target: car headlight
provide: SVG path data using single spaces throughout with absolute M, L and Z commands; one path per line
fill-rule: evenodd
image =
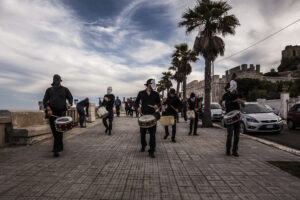
M 260 123 L 254 118 L 252 117 L 248 117 L 245 119 L 249 122 L 256 123 Z
M 278 117 L 278 122 L 281 122 L 282 120 L 282 118 L 280 117 Z

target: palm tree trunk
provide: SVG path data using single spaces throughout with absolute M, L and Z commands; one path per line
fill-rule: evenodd
M 186 85 L 187 77 L 185 74 L 183 81 L 183 98 L 187 97 L 186 96 Z
M 205 102 L 203 118 L 203 127 L 212 127 L 211 114 L 211 62 L 210 60 L 206 58 L 205 61 Z
M 177 87 L 176 94 L 179 95 L 180 81 L 177 81 Z

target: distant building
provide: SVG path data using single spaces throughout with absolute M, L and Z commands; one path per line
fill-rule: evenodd
M 286 46 L 284 50 L 282 52 L 282 58 L 288 58 L 288 59 L 297 57 L 300 58 L 300 46 L 296 45 L 297 46 L 293 46 L 289 45 L 290 46 Z

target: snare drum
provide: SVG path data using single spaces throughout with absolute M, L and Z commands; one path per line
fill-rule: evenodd
M 226 125 L 230 125 L 235 123 L 239 121 L 241 116 L 241 115 L 240 111 L 236 110 L 234 110 L 228 113 L 224 116 L 224 122 Z
M 68 116 L 63 116 L 65 117 L 60 117 L 55 120 L 55 126 L 57 131 L 60 132 L 65 132 L 71 130 L 73 127 L 73 121 L 72 117 Z
M 174 116 L 162 116 L 160 120 L 161 125 L 164 126 L 173 126 L 175 124 L 175 120 Z
M 104 118 L 108 116 L 109 114 L 109 113 L 104 106 L 102 106 L 98 109 L 97 113 L 100 118 Z
M 155 126 L 157 121 L 155 117 L 152 115 L 145 115 L 141 116 L 138 120 L 138 123 L 141 128 L 149 128 Z

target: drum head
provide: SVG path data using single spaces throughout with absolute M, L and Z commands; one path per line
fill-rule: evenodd
M 143 122 L 147 122 L 150 121 L 155 120 L 155 117 L 152 115 L 144 115 L 140 117 L 139 120 L 139 121 Z
M 60 117 L 55 120 L 55 123 L 58 124 L 67 124 L 73 121 L 72 118 L 73 117 L 67 116 L 63 117 Z

